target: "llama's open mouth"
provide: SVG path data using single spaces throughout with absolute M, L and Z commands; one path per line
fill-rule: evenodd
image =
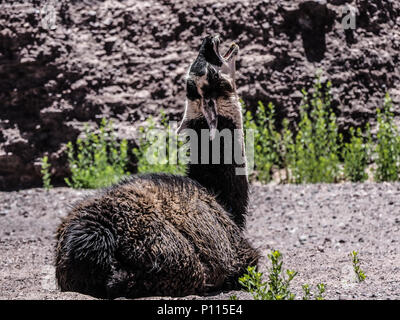
M 229 62 L 232 58 L 236 56 L 239 50 L 239 48 L 237 44 L 233 42 L 231 44 L 228 49 L 222 57 L 219 51 L 220 39 L 219 35 L 216 35 L 212 37 L 213 48 L 216 55 L 220 60 L 223 63 Z
M 227 61 L 231 60 L 233 57 L 237 55 L 239 48 L 237 44 L 233 42 L 232 43 L 223 57 Z

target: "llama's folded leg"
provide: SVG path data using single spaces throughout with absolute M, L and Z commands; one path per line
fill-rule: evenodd
M 180 296 L 204 292 L 205 280 L 204 269 L 192 244 L 179 232 L 171 225 L 164 221 L 162 225 L 155 222 L 145 228 L 146 231 L 139 236 L 128 233 L 122 236 L 117 253 L 117 257 L 119 264 L 119 268 L 114 271 L 107 284 L 107 289 L 110 297 L 121 296 L 121 292 L 127 297 L 134 297 L 154 295 L 165 296 Z

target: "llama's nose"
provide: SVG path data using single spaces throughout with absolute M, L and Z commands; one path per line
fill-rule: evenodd
M 212 37 L 212 41 L 218 45 L 219 45 L 221 40 L 220 39 L 220 35 L 218 34 L 214 34 Z

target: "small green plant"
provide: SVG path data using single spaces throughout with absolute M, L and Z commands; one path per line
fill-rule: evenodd
M 304 284 L 303 286 L 302 284 L 302 288 L 304 295 L 303 293 L 303 298 L 301 299 L 306 300 L 310 300 L 311 296 L 311 289 L 309 285 L 308 284 Z
M 319 283 L 318 285 L 317 283 L 317 288 L 318 292 L 315 296 L 315 300 L 324 300 L 324 294 L 326 290 L 325 288 L 325 284 L 321 283 Z M 310 285 L 306 284 L 304 284 L 303 286 L 302 284 L 303 295 L 302 299 L 305 300 L 310 300 L 312 296 L 311 289 Z
M 350 254 L 352 260 L 354 271 L 356 275 L 358 283 L 359 282 L 365 281 L 366 277 L 365 273 L 361 270 L 360 263 L 358 256 L 358 251 L 352 251 Z
M 325 285 L 326 284 L 320 283 L 318 284 L 317 285 L 318 293 L 316 297 L 316 300 L 324 300 L 324 294 L 326 290 Z
M 274 166 L 279 166 L 280 162 L 279 148 L 280 142 L 280 134 L 276 131 L 275 124 L 275 108 L 273 104 L 269 103 L 267 109 L 260 100 L 258 103 L 258 108 L 254 117 L 252 115 L 250 111 L 247 111 L 244 116 L 244 128 L 247 130 L 254 130 L 255 163 L 257 179 L 265 183 L 271 182 L 272 177 L 272 170 Z
M 48 158 L 49 157 L 45 156 L 41 159 L 41 172 L 42 176 L 43 186 L 46 190 L 50 190 L 52 188 L 51 181 L 50 167 L 51 167 L 50 163 L 48 162 Z
M 118 143 L 113 132 L 112 123 L 102 119 L 98 134 L 91 132 L 87 125 L 85 128 L 85 137 L 77 139 L 75 148 L 71 141 L 67 145 L 67 154 L 69 166 L 71 173 L 71 177 L 65 179 L 68 186 L 75 188 L 96 188 L 108 186 L 118 182 L 125 176 L 130 174 L 126 170 L 129 159 L 128 154 L 128 144 L 125 139 Z
M 353 182 L 364 182 L 368 177 L 366 170 L 370 157 L 371 143 L 371 136 L 369 126 L 368 124 L 366 129 L 367 135 L 366 139 L 363 137 L 361 129 L 359 127 L 356 131 L 354 128 L 350 128 L 350 142 L 344 145 L 342 154 L 344 161 L 344 172 L 345 178 Z
M 269 270 L 268 281 L 263 281 L 263 273 L 259 272 L 256 267 L 249 266 L 246 273 L 239 279 L 239 283 L 243 286 L 245 290 L 251 294 L 255 300 L 294 300 L 296 296 L 295 294 L 291 292 L 290 287 L 292 280 L 299 274 L 293 270 L 287 270 L 284 274 L 283 269 L 282 254 L 277 250 L 272 250 L 268 257 L 272 265 Z M 324 284 L 320 282 L 317 286 L 318 293 L 314 296 L 316 300 L 323 300 L 326 289 Z M 311 288 L 308 284 L 304 284 L 302 287 L 304 294 L 302 300 L 308 300 L 312 297 Z M 231 296 L 230 300 L 237 300 L 237 296 Z
M 295 163 L 296 155 L 296 148 L 294 143 L 293 142 L 293 134 L 291 130 L 289 128 L 289 123 L 288 119 L 284 119 L 283 122 L 283 126 L 281 146 L 281 154 L 283 161 L 283 166 L 285 169 L 285 177 L 284 182 L 289 183 L 291 182 L 291 175 L 290 168 L 291 164 Z
M 376 164 L 375 179 L 377 182 L 388 181 L 396 181 L 399 179 L 400 161 L 400 136 L 397 127 L 394 122 L 394 115 L 392 112 L 392 101 L 388 93 L 385 98 L 383 110 L 378 109 L 377 111 L 378 127 L 376 153 Z
M 247 273 L 242 276 L 239 280 L 239 283 L 244 287 L 247 292 L 251 293 L 254 299 L 259 300 L 271 300 L 269 295 L 267 293 L 267 283 L 263 282 L 262 279 L 263 274 L 257 271 L 256 267 L 250 267 L 250 265 L 247 269 Z
M 282 266 L 283 262 L 281 253 L 277 250 L 270 253 L 268 257 L 272 264 L 267 282 L 263 282 L 263 273 L 257 271 L 255 267 L 247 267 L 247 273 L 239 279 L 239 283 L 246 289 L 246 291 L 252 294 L 254 299 L 259 300 L 292 300 L 296 297 L 290 290 L 290 284 L 291 282 L 297 274 L 297 272 L 290 270 L 286 270 L 286 277 L 283 273 Z
M 186 166 L 178 156 L 178 149 L 183 145 L 183 141 L 178 136 L 169 124 L 168 119 L 164 111 L 161 111 L 161 122 L 158 126 L 152 117 L 149 118 L 146 125 L 139 128 L 140 135 L 139 140 L 138 147 L 133 149 L 133 152 L 137 159 L 137 169 L 138 173 L 147 173 L 160 172 L 176 174 L 185 174 L 186 170 Z

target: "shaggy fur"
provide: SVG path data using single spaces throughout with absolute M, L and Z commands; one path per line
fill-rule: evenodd
M 156 295 L 181 296 L 191 294 L 202 294 L 220 289 L 232 289 L 237 287 L 237 279 L 245 270 L 248 265 L 254 265 L 257 261 L 258 255 L 243 238 L 239 229 L 211 194 L 200 185 L 189 178 L 169 175 L 154 174 L 133 177 L 109 189 L 97 197 L 85 200 L 76 207 L 62 224 L 58 231 L 57 262 L 56 275 L 61 289 L 65 291 L 76 291 L 98 297 L 113 298 L 120 296 L 133 297 Z
M 230 156 L 232 160 L 233 164 L 223 164 L 225 155 L 224 151 L 225 144 L 228 143 L 232 146 L 238 147 L 242 147 L 241 137 L 235 142 L 233 131 L 237 128 L 231 119 L 220 116 L 218 118 L 218 130 L 227 129 L 231 131 L 232 142 L 221 139 L 219 158 L 220 158 L 220 164 L 212 164 L 213 152 L 212 154 L 211 140 L 204 148 L 208 148 L 209 158 L 209 164 L 201 164 L 201 156 L 204 146 L 199 145 L 197 164 L 189 163 L 188 176 L 202 185 L 211 193 L 216 195 L 217 201 L 224 207 L 226 211 L 230 213 L 234 221 L 240 228 L 244 228 L 245 224 L 245 216 L 247 212 L 249 187 L 248 180 L 246 175 L 236 175 L 236 168 L 245 168 L 245 163 L 241 164 L 236 164 L 233 152 Z M 201 130 L 208 128 L 206 120 L 202 117 L 201 119 L 191 120 L 188 124 L 188 128 L 193 129 L 200 136 Z
M 187 177 L 159 174 L 154 174 L 134 176 L 83 201 L 74 208 L 60 226 L 57 233 L 56 262 L 56 275 L 61 291 L 75 291 L 103 298 L 134 297 L 157 295 L 180 296 L 192 294 L 203 294 L 214 291 L 238 288 L 238 278 L 248 266 L 257 264 L 259 256 L 242 235 L 248 199 L 248 177 L 235 175 L 235 169 L 246 166 L 235 162 L 231 164 L 190 164 Z M 204 51 L 216 49 L 215 38 L 207 37 L 203 43 L 198 59 L 209 72 L 199 71 L 203 76 L 188 79 L 188 100 L 192 99 L 185 111 L 184 126 L 197 132 L 211 126 L 232 131 L 242 127 L 237 122 L 240 117 L 240 105 L 229 101 L 238 101 L 234 86 L 228 84 L 234 80 L 225 77 L 212 65 L 220 55 Z M 243 138 L 241 134 L 238 141 L 231 141 L 243 148 Z M 200 105 L 203 110 L 198 114 L 193 108 Z M 214 77 L 203 77 L 212 72 Z M 225 158 L 222 152 L 220 158 Z

